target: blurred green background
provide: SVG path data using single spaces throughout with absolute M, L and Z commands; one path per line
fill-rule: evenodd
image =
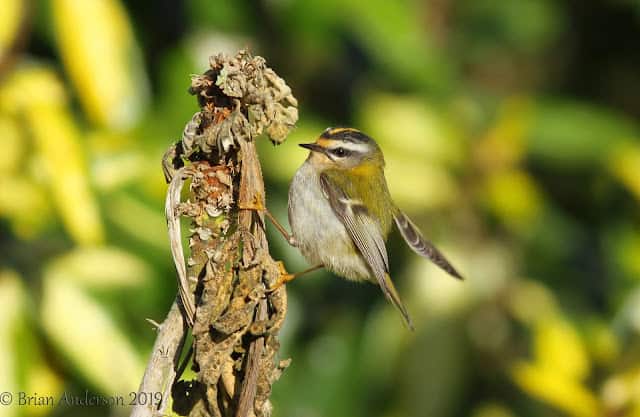
M 141 2 L 133 0 L 1 0 L 0 29 L 0 391 L 58 397 L 63 394 L 127 395 L 138 387 L 155 335 L 145 318 L 162 321 L 177 291 L 163 215 L 164 182 L 159 159 L 197 109 L 196 100 L 187 94 L 190 74 L 203 72 L 211 54 L 247 48 L 260 55 L 289 83 L 300 102 L 300 125 L 278 149 L 261 139 L 260 149 L 268 193 L 268 206 L 284 222 L 288 181 L 307 155 L 295 144 L 312 140 L 327 126 L 350 125 L 361 129 L 380 142 L 387 160 L 387 176 L 393 196 L 468 279 L 461 284 L 411 253 L 395 232 L 389 242 L 392 273 L 418 328 L 411 334 L 375 286 L 348 283 L 322 271 L 289 284 L 290 309 L 282 336 L 282 358 L 293 357 L 292 365 L 273 389 L 274 416 L 309 417 L 405 416 L 538 417 L 639 417 L 640 409 L 640 3 L 636 0 L 599 1 L 500 0 L 206 0 Z M 124 416 L 128 408 L 16 406 L 0 406 L 0 416 Z M 305 261 L 270 229 L 272 251 L 292 272 L 305 268 Z

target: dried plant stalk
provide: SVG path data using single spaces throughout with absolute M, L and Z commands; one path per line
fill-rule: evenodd
M 169 401 L 172 384 L 176 375 L 176 369 L 187 331 L 187 327 L 176 301 L 174 302 L 164 322 L 158 326 L 158 335 L 141 384 L 137 398 L 141 398 L 141 393 L 152 394 L 144 398 L 153 398 L 153 401 L 138 401 L 132 410 L 131 417 L 165 416 Z M 160 393 L 162 400 L 158 403 L 155 394 Z
M 193 367 L 197 374 L 197 381 L 169 381 L 173 388 L 173 409 L 181 415 L 200 416 L 269 416 L 271 408 L 269 400 L 272 385 L 289 362 L 275 360 L 278 350 L 277 334 L 286 314 L 286 295 L 284 287 L 270 290 L 283 272 L 281 264 L 271 259 L 264 229 L 264 184 L 254 140 L 264 132 L 274 144 L 281 143 L 297 121 L 297 103 L 288 86 L 265 63 L 264 59 L 242 51 L 232 59 L 219 55 L 211 58 L 209 70 L 202 75 L 192 77 L 191 93 L 197 96 L 201 109 L 186 126 L 181 140 L 167 151 L 163 164 L 166 178 L 170 182 L 166 208 L 172 252 L 178 274 L 181 306 L 185 322 L 192 327 L 194 356 Z M 179 215 L 192 219 L 192 233 L 189 240 L 190 255 L 185 265 L 180 236 Z M 180 190 L 185 182 L 191 183 L 187 202 L 179 202 Z M 167 404 L 161 404 L 156 413 L 162 413 Z M 144 381 L 140 388 L 151 386 Z

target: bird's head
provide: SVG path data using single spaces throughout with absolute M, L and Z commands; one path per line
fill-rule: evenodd
M 311 151 L 308 160 L 311 164 L 319 168 L 330 168 L 347 169 L 373 167 L 384 167 L 384 159 L 380 148 L 374 140 L 357 129 L 349 128 L 328 128 L 322 133 L 314 143 L 302 144 L 298 145 Z

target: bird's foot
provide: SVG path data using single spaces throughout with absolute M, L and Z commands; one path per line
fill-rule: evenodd
M 270 287 L 267 291 L 268 293 L 273 292 L 294 279 L 299 275 L 297 274 L 291 274 L 287 272 L 284 265 L 282 261 L 277 261 L 279 272 L 278 278 L 274 284 L 270 286 Z

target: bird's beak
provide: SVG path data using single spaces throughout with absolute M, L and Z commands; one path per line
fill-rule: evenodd
M 313 152 L 325 153 L 325 148 L 315 143 L 310 143 L 306 144 L 299 144 L 299 146 L 310 150 Z

